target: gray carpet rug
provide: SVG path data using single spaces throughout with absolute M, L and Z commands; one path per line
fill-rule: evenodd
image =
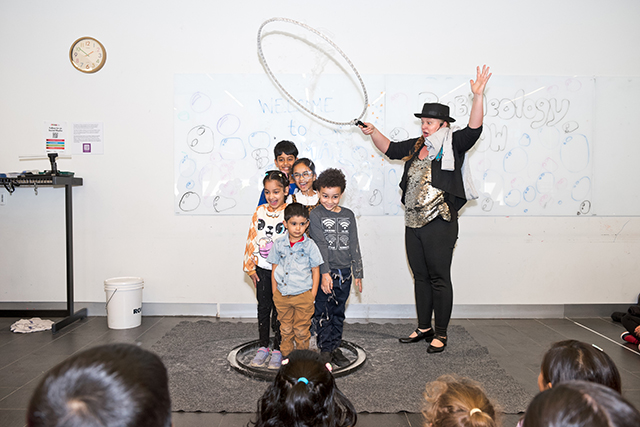
M 350 375 L 336 380 L 339 388 L 352 402 L 358 412 L 395 413 L 402 411 L 417 413 L 423 408 L 423 393 L 426 383 L 444 374 L 455 374 L 471 378 L 481 383 L 492 400 L 497 403 L 502 411 L 510 414 L 523 412 L 533 397 L 502 369 L 483 346 L 479 345 L 462 326 L 450 326 L 448 347 L 443 353 L 427 355 L 425 343 L 400 344 L 396 338 L 411 331 L 407 324 L 368 324 L 345 324 L 343 338 L 363 347 L 367 353 L 367 361 L 361 369 Z M 258 400 L 268 386 L 267 382 L 251 379 L 232 369 L 227 362 L 227 355 L 236 346 L 257 339 L 257 324 L 201 321 L 193 322 L 184 321 L 177 325 L 152 347 L 159 354 L 168 368 L 173 411 L 198 412 L 229 412 L 246 413 L 255 412 Z

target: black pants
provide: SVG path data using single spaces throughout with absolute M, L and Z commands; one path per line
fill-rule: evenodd
M 430 328 L 432 315 L 435 315 L 435 333 L 441 336 L 446 336 L 446 332 L 451 316 L 453 301 L 453 292 L 451 278 L 451 266 L 454 249 L 458 234 L 458 223 L 456 219 L 448 222 L 438 217 L 419 229 L 405 228 L 405 241 L 407 256 L 414 278 L 414 284 L 416 307 L 418 318 L 418 326 L 421 330 Z
M 636 333 L 635 330 L 640 324 L 640 317 L 636 316 L 627 313 L 621 318 L 621 322 L 626 329 L 633 335 L 640 340 L 640 334 Z
M 256 273 L 259 279 L 257 283 L 257 300 L 258 302 L 257 311 L 260 347 L 269 347 L 269 343 L 270 329 L 274 331 L 274 344 L 272 350 L 279 350 L 281 340 L 280 329 L 280 325 L 277 319 L 277 311 L 273 301 L 271 275 L 271 270 L 267 270 L 256 266 Z

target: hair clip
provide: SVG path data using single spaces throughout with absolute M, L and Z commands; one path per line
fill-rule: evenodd
M 604 350 L 596 345 L 594 344 L 592 344 L 593 347 L 601 351 L 602 352 L 604 352 Z
M 298 378 L 296 383 L 302 382 L 306 384 L 304 385 L 308 385 L 309 382 L 307 378 L 303 377 L 299 377 L 301 378 Z
M 281 361 L 281 365 L 285 365 L 289 363 L 289 359 L 287 358 Z
M 282 172 L 278 170 L 270 170 L 265 172 L 265 177 L 272 175 L 278 175 L 276 176 L 281 177 L 285 176 L 286 178 L 286 175 Z
M 325 366 L 329 372 L 332 372 L 333 368 L 331 364 L 332 363 L 327 362 L 325 365 Z
M 469 415 L 473 415 L 473 414 L 478 412 L 482 413 L 482 410 L 478 408 L 474 408 L 469 411 Z

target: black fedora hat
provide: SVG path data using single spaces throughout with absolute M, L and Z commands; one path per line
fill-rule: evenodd
M 414 115 L 419 118 L 433 118 L 440 119 L 451 123 L 456 121 L 449 116 L 450 112 L 449 106 L 438 103 L 425 103 L 421 113 L 415 113 Z

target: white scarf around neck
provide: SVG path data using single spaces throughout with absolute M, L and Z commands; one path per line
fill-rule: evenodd
M 432 161 L 437 157 L 442 149 L 441 170 L 453 171 L 455 168 L 455 160 L 452 142 L 452 132 L 450 127 L 443 127 L 427 138 L 425 136 L 425 145 L 429 151 L 428 159 Z M 466 199 L 471 200 L 477 199 L 479 195 L 474 185 L 467 157 L 469 153 L 465 153 L 463 164 L 461 169 Z
M 442 170 L 453 171 L 455 167 L 455 161 L 452 144 L 452 133 L 450 127 L 442 127 L 433 134 L 428 137 L 425 137 L 425 144 L 429 151 L 429 160 L 433 161 L 442 149 L 442 155 L 441 166 Z

